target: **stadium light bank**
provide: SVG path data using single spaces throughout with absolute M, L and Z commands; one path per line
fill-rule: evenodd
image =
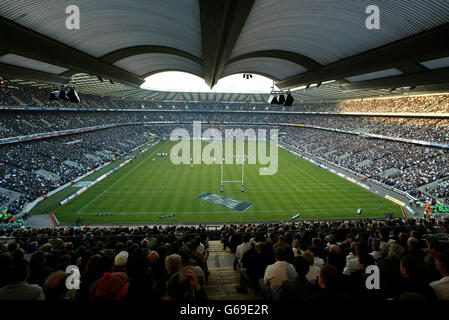
M 192 125 L 193 129 L 192 140 L 188 131 L 183 128 L 177 128 L 172 131 L 170 137 L 170 141 L 180 141 L 173 146 L 170 152 L 170 159 L 172 163 L 176 165 L 183 164 L 235 164 L 242 164 L 246 161 L 247 165 L 252 165 L 256 164 L 266 166 L 259 168 L 259 175 L 275 175 L 278 169 L 278 129 L 270 129 L 269 149 L 269 155 L 267 155 L 267 129 L 257 129 L 257 135 L 255 129 L 249 128 L 244 131 L 240 128 L 224 129 L 224 156 L 223 153 L 223 145 L 222 132 L 215 128 L 210 128 L 201 133 L 201 122 L 195 120 Z M 245 140 L 249 141 L 247 153 L 245 156 Z M 211 142 L 202 148 L 202 140 Z M 236 151 L 234 154 L 234 140 L 236 147 Z M 190 149 L 193 143 L 193 150 Z

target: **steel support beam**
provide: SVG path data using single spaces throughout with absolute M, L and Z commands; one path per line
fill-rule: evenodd
M 420 62 L 439 58 L 449 56 L 449 23 L 438 27 L 375 49 L 329 64 L 317 69 L 293 76 L 277 83 L 277 86 L 284 89 L 295 87 L 353 76 L 377 71 L 392 68 L 406 64 L 416 64 Z
M 27 80 L 39 82 L 55 84 L 60 85 L 69 83 L 70 79 L 69 77 L 65 77 L 58 75 L 30 69 L 12 65 L 8 64 L 0 63 L 0 75 L 9 79 L 14 79 Z
M 0 19 L 0 50 L 5 51 L 40 61 L 74 70 L 78 72 L 83 72 L 94 75 L 100 76 L 133 86 L 138 87 L 145 81 L 126 71 L 100 60 L 85 53 L 54 40 L 40 34 L 3 18 Z
M 437 69 L 418 73 L 401 75 L 390 77 L 370 80 L 353 83 L 346 84 L 342 84 L 341 87 L 344 90 L 358 90 L 394 88 L 413 86 L 436 85 L 445 84 L 449 83 L 449 67 L 447 68 Z
M 212 88 L 220 78 L 229 57 L 253 6 L 255 0 L 200 0 L 200 15 L 202 38 L 203 69 L 205 82 Z

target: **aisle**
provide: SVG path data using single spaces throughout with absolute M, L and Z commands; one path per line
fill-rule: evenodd
M 260 299 L 252 293 L 250 289 L 248 294 L 238 294 L 235 288 L 239 283 L 239 273 L 233 269 L 234 254 L 230 252 L 229 248 L 225 251 L 222 250 L 223 244 L 219 241 L 210 241 L 208 251 L 209 249 L 208 268 L 210 273 L 208 281 L 204 287 L 210 300 L 255 300 Z

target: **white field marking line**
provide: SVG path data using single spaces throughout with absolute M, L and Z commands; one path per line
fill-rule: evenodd
M 320 188 L 316 189 L 298 189 L 276 190 L 261 190 L 245 191 L 245 193 L 270 193 L 293 192 L 316 191 L 323 191 L 327 189 L 325 188 Z M 149 191 L 145 192 L 105 192 L 105 194 L 144 194 L 159 193 L 162 191 Z M 178 190 L 180 191 L 174 190 L 166 190 L 168 191 L 164 191 L 164 193 L 175 193 L 192 194 L 200 192 L 210 192 L 208 191 L 200 190 L 186 191 Z M 239 193 L 240 195 L 241 191 L 239 190 L 229 190 L 231 191 L 226 191 L 226 193 Z M 337 190 L 347 190 L 347 186 L 343 188 L 330 188 L 328 189 Z
M 132 172 L 139 167 L 144 163 L 150 159 L 150 154 L 149 154 L 146 159 L 145 159 L 140 163 L 131 169 L 116 181 L 108 187 L 105 189 L 98 195 L 79 210 L 79 212 L 80 212 L 86 208 L 92 203 L 102 196 L 104 194 L 111 188 L 125 177 L 129 175 Z M 154 150 L 153 154 L 158 150 Z
M 166 185 L 162 185 L 160 188 L 159 193 L 162 193 L 166 187 Z M 144 194 L 143 191 L 142 194 Z M 153 191 L 152 193 L 154 193 Z
M 178 211 L 169 210 L 161 212 L 119 212 L 107 211 L 104 213 L 111 213 L 117 215 L 141 214 L 151 215 L 152 214 L 172 214 L 170 213 L 179 214 L 191 214 L 196 213 L 200 214 L 221 213 L 230 213 L 230 211 L 188 211 L 190 212 L 184 211 Z M 350 208 L 332 208 L 310 209 L 312 208 L 306 209 L 299 208 L 297 209 L 291 209 L 275 210 L 277 209 L 269 210 L 254 210 L 246 211 L 245 213 L 249 212 L 253 213 L 264 212 L 270 212 L 274 213 L 283 212 L 298 212 L 321 211 L 326 211 L 349 210 L 356 210 L 355 206 Z M 79 214 L 91 215 L 95 214 L 99 214 L 99 212 L 80 212 Z M 381 209 L 378 207 L 374 208 L 362 208 L 365 210 Z M 239 212 L 231 209 L 230 210 L 237 212 Z

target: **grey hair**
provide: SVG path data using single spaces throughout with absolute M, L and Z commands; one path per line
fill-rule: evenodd
M 182 263 L 182 259 L 180 255 L 176 254 L 172 254 L 168 256 L 167 256 L 165 260 L 165 265 L 168 273 L 171 274 L 178 272 L 180 270 Z
M 392 243 L 389 248 L 389 255 L 394 259 L 400 259 L 403 255 L 405 250 L 404 249 L 401 245 L 394 243 Z

